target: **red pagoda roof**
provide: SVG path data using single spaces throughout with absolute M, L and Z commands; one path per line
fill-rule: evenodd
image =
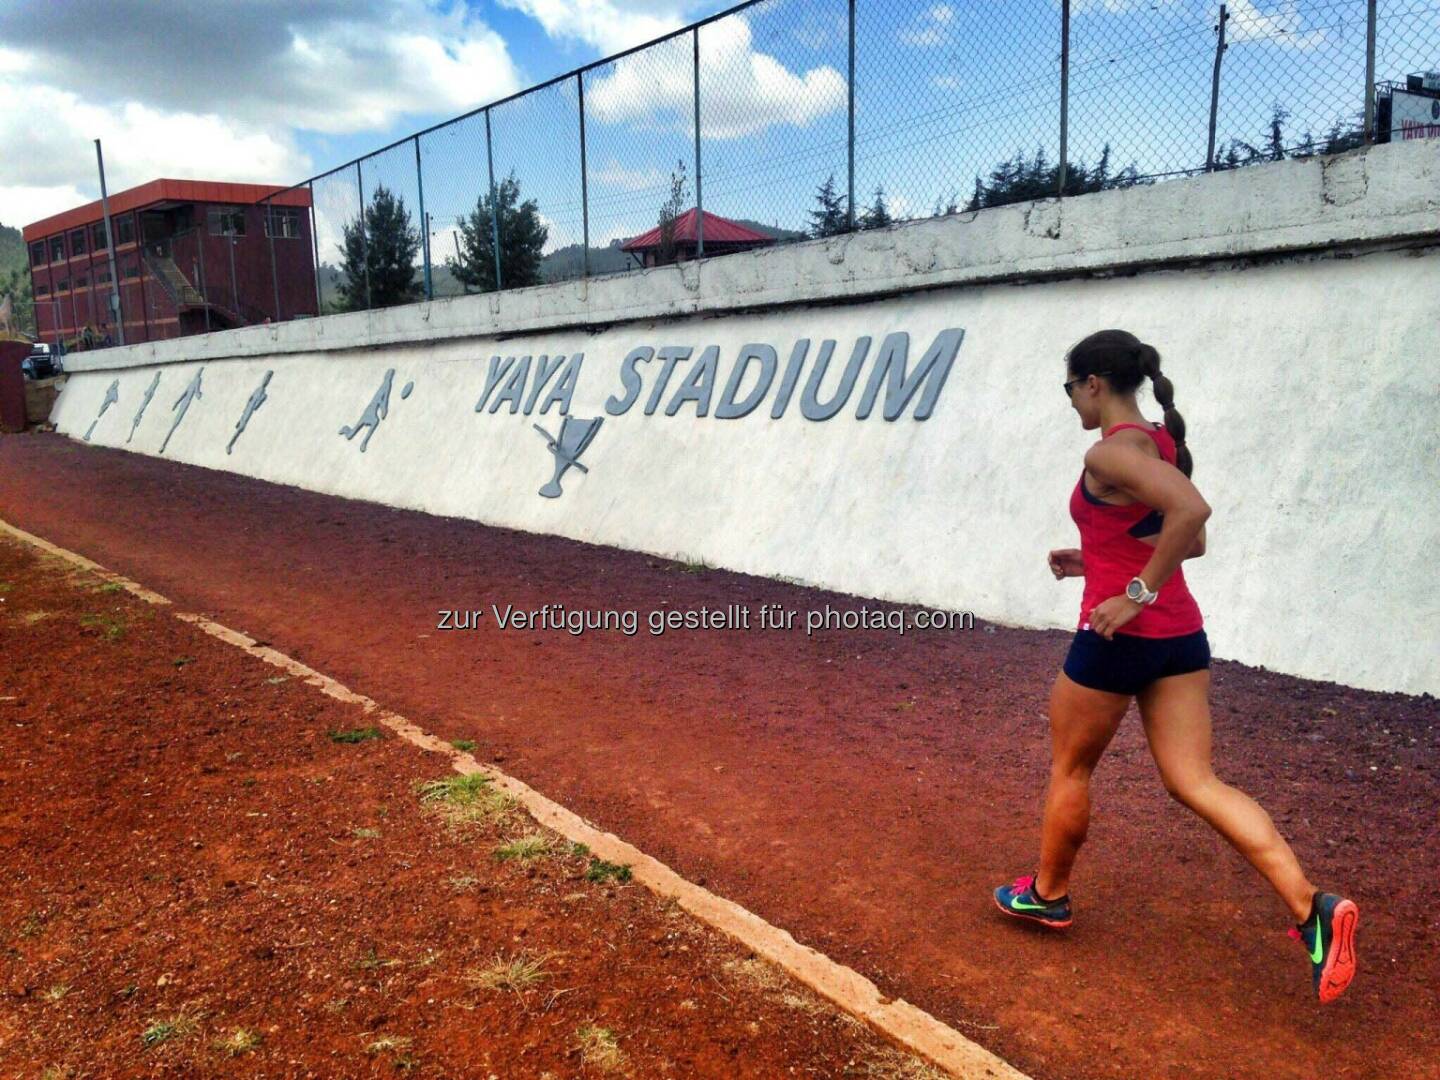
M 763 244 L 774 243 L 774 238 L 709 212 L 704 212 L 704 238 L 707 243 L 734 243 Z M 697 243 L 696 229 L 697 210 L 693 207 L 675 220 L 673 243 Z M 622 245 L 622 250 L 634 251 L 658 248 L 661 242 L 660 227 L 658 226 L 629 240 Z

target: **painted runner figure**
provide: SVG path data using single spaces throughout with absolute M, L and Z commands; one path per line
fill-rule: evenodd
M 1210 652 L 1199 607 L 1185 584 L 1182 561 L 1203 555 L 1209 507 L 1191 481 L 1192 461 L 1169 379 L 1161 373 L 1159 352 L 1125 331 L 1104 330 L 1082 339 L 1067 353 L 1064 389 L 1085 430 L 1102 429 L 1101 439 L 1088 450 L 1069 508 L 1081 534 L 1081 548 L 1050 551 L 1049 566 L 1054 578 L 1084 577 L 1079 626 L 1050 697 L 1052 766 L 1046 798 L 1038 870 L 994 891 L 995 902 L 1006 914 L 1058 930 L 1072 924 L 1069 880 L 1090 819 L 1089 780 L 1134 697 L 1152 754 L 1168 791 L 1217 831 L 1265 877 L 1289 909 L 1298 925 L 1290 932 L 1308 951 L 1314 991 L 1322 1003 L 1332 1001 L 1346 989 L 1355 974 L 1358 909 L 1353 901 L 1315 889 L 1267 813 L 1251 797 L 1216 778 L 1211 765 L 1211 719 L 1208 700 Z M 1147 422 L 1136 404 L 1135 392 L 1147 376 L 1164 416 L 1164 425 Z
M 371 437 L 378 428 L 380 422 L 388 416 L 390 395 L 396 370 L 392 367 L 386 371 L 381 383 L 359 420 L 352 426 L 344 426 L 339 429 L 339 434 L 351 441 L 362 429 L 366 429 L 366 434 L 360 446 L 361 453 L 366 450 Z M 408 397 L 413 387 L 413 382 L 407 382 L 401 392 L 402 400 Z

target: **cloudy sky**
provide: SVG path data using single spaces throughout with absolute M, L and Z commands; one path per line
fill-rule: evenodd
M 0 222 L 23 223 L 98 195 L 92 139 L 103 138 L 112 189 L 163 176 L 287 182 L 309 176 L 405 134 L 670 30 L 724 4 L 668 0 L 509 0 L 482 3 L 382 0 L 8 0 L 0 12 Z
M 103 137 L 112 191 L 162 176 L 291 183 L 303 181 L 398 138 L 723 9 L 721 0 L 9 0 L 0 7 L 0 223 L 20 225 L 98 196 L 92 139 Z M 975 175 L 1019 149 L 1058 151 L 1058 0 L 860 0 L 857 30 L 857 188 L 863 202 L 882 185 L 895 212 L 925 215 L 938 199 L 968 196 Z M 826 175 L 845 176 L 846 29 L 844 0 L 769 0 L 703 30 L 701 94 L 706 206 L 721 213 L 798 227 Z M 1143 173 L 1193 167 L 1203 161 L 1217 3 L 1206 0 L 1073 0 L 1071 158 L 1093 161 L 1108 139 L 1118 165 L 1136 161 Z M 1363 81 L 1363 0 L 1232 0 L 1220 134 L 1257 141 L 1277 99 L 1318 134 L 1359 103 Z M 686 39 L 599 69 L 585 80 L 592 236 L 597 243 L 651 226 L 677 160 L 693 161 L 690 42 Z M 552 227 L 552 246 L 578 239 L 581 225 L 575 89 L 572 84 L 494 111 L 496 173 L 514 172 Z M 457 216 L 473 206 L 485 168 L 483 121 L 473 121 L 423 139 L 426 198 L 436 243 L 443 246 Z M 1382 6 L 1380 78 L 1440 61 L 1440 0 L 1387 0 Z M 362 191 L 384 182 L 416 203 L 413 147 L 366 164 Z M 358 206 L 354 170 L 316 184 L 316 204 L 334 225 Z

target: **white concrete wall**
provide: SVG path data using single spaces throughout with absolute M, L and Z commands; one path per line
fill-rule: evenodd
M 1310 192 L 1317 219 L 1336 207 L 1357 221 L 1350 239 L 1325 241 L 1326 224 L 1283 224 L 1234 234 L 1253 260 L 1198 262 L 1192 250 L 1175 270 L 988 285 L 962 274 L 956 284 L 843 305 L 774 307 L 724 316 L 621 321 L 624 310 L 652 310 L 641 285 L 690 273 L 636 275 L 630 306 L 616 305 L 605 329 L 564 328 L 503 339 L 460 333 L 454 311 L 432 339 L 411 324 L 439 304 L 371 316 L 348 316 L 93 355 L 94 369 L 71 377 L 53 416 L 64 433 L 83 438 L 114 380 L 119 398 L 96 422 L 92 442 L 156 454 L 174 419 L 173 404 L 200 368 L 203 390 L 172 438 L 164 456 L 326 492 L 797 579 L 865 596 L 974 611 L 980 617 L 1026 626 L 1074 626 L 1081 584 L 1054 582 L 1043 563 L 1047 549 L 1077 542 L 1065 508 L 1092 433 L 1081 432 L 1061 390 L 1064 351 L 1081 336 L 1102 327 L 1125 327 L 1158 347 L 1189 426 L 1197 483 L 1213 507 L 1209 555 L 1186 568 L 1218 656 L 1367 688 L 1440 693 L 1440 593 L 1426 556 L 1440 532 L 1440 248 L 1383 249 L 1392 238 L 1425 235 L 1415 215 L 1429 205 L 1431 238 L 1440 240 L 1440 152 L 1412 144 L 1354 156 L 1368 192 L 1347 200 L 1321 183 Z M 742 344 L 775 345 L 782 372 L 796 338 L 837 340 L 825 392 L 830 392 L 857 336 L 908 332 L 911 365 L 944 328 L 964 328 L 964 339 L 931 418 L 855 417 L 868 365 L 843 411 L 824 423 L 801 418 L 797 393 L 781 419 L 770 418 L 771 395 L 747 418 L 725 420 L 663 410 L 695 360 L 678 364 L 657 414 L 642 414 L 659 363 L 650 364 L 641 401 L 622 415 L 606 414 L 627 352 L 639 345 L 719 346 L 720 389 Z M 492 355 L 579 354 L 586 355 L 569 414 L 606 420 L 557 500 L 536 494 L 552 473 L 552 458 L 532 423 L 557 431 L 559 416 L 476 412 Z M 1091 214 L 1082 203 L 1109 204 L 1112 231 L 1142 231 L 1140 202 L 1182 187 L 1207 214 L 1190 218 L 1191 248 L 1214 250 L 1247 185 L 1303 187 L 1319 164 L 1288 164 L 1016 211 L 1017 227 L 1036 213 Z M 389 412 L 364 453 L 336 432 L 357 420 L 389 367 L 396 370 Z M 254 387 L 272 369 L 267 398 L 229 456 L 224 449 Z M 356 326 L 386 318 L 403 340 L 357 352 Z M 914 256 L 913 226 L 851 243 L 873 245 L 889 236 L 890 260 Z M 767 253 L 761 267 L 812 262 L 827 244 Z M 157 370 L 160 384 L 132 439 L 131 422 Z M 1279 257 L 1304 227 L 1315 255 Z M 1217 184 L 1229 206 L 1202 198 L 1203 184 Z M 922 229 L 962 231 L 970 225 L 942 220 Z M 502 306 L 506 299 L 474 298 L 456 304 Z M 1430 189 L 1416 193 L 1413 176 L 1430 177 Z M 332 352 L 319 339 L 353 341 Z

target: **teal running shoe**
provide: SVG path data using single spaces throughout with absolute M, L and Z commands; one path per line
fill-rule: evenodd
M 1056 929 L 1062 929 L 1072 924 L 1071 904 L 1068 895 L 1052 900 L 1044 900 L 1034 891 L 1035 874 L 1017 878 L 1011 885 L 998 887 L 994 893 L 995 903 L 1005 914 Z
M 1357 967 L 1355 935 L 1358 924 L 1358 907 L 1354 902 L 1333 894 L 1321 892 L 1314 896 L 1312 913 L 1306 922 L 1288 931 L 1291 937 L 1301 942 L 1308 952 L 1312 967 L 1312 985 L 1321 1003 L 1329 1003 L 1339 997 L 1354 978 Z

